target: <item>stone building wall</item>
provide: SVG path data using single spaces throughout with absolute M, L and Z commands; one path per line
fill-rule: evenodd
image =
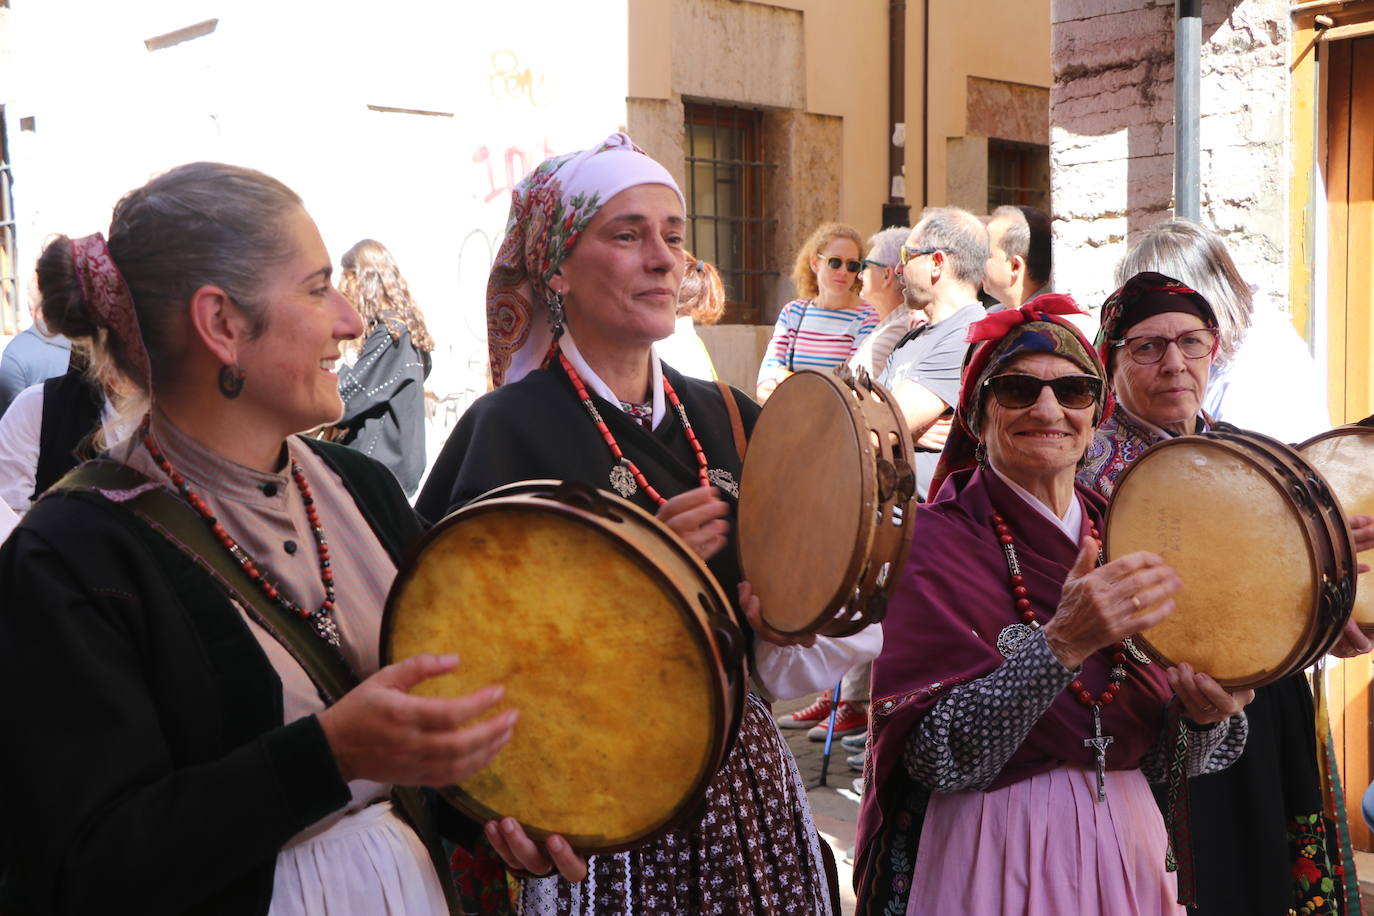
M 1051 180 L 1054 217 L 1056 286 L 1096 309 L 1114 285 L 1114 270 L 1135 233 L 1173 216 L 1174 123 L 1174 0 L 1054 0 L 1052 7 Z M 1223 235 L 1245 279 L 1260 290 L 1258 298 L 1284 309 L 1288 279 L 1289 45 L 1291 29 L 1288 0 L 1203 0 L 1201 72 L 1201 220 Z

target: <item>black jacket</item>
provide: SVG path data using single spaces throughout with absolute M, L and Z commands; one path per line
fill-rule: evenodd
M 344 418 L 338 425 L 347 431 L 339 440 L 387 466 L 395 475 L 408 496 L 415 493 L 425 468 L 425 420 L 424 383 L 431 369 L 430 356 L 416 348 L 407 329 L 401 323 L 399 339 L 393 339 L 388 330 L 388 321 L 383 320 L 369 332 L 357 361 L 340 372 L 340 394 L 344 401 Z
M 314 715 L 283 725 L 281 682 L 246 624 L 215 580 L 124 508 L 95 494 L 58 491 L 35 504 L 0 552 L 0 732 L 6 739 L 0 758 L 0 834 L 6 871 L 0 887 L 0 911 L 9 916 L 37 914 L 140 913 L 250 914 L 268 912 L 277 850 L 293 835 L 349 801 L 349 792 Z M 374 462 L 338 446 L 308 440 L 340 474 L 382 543 L 397 559 L 421 528 L 392 477 Z

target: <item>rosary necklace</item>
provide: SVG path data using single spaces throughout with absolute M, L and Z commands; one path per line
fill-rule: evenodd
M 335 608 L 335 590 L 328 543 L 322 528 L 310 488 L 300 465 L 293 458 L 290 465 L 291 475 L 302 497 L 310 527 L 317 547 L 321 579 L 326 596 L 318 610 L 310 611 L 290 599 L 269 577 L 263 568 L 255 562 L 210 512 L 203 498 L 190 487 L 184 476 L 175 471 L 150 434 L 145 432 L 143 444 L 158 467 L 170 479 L 184 498 L 208 525 L 215 537 L 265 596 L 287 611 L 312 624 L 317 635 L 333 646 L 340 646 L 340 633 L 332 615 Z

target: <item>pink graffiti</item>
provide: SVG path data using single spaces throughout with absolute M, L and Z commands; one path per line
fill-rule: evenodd
M 487 145 L 479 146 L 473 154 L 472 161 L 479 165 L 485 165 L 488 190 L 483 199 L 486 203 L 509 194 L 516 184 L 538 165 L 544 159 L 554 155 L 554 150 L 550 147 L 547 136 L 542 142 L 542 152 L 536 147 L 507 146 L 501 155 L 504 162 L 504 184 L 498 184 L 491 148 Z

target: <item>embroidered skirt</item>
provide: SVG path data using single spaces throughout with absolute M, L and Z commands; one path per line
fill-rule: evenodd
M 678 831 L 630 852 L 590 859 L 588 880 L 572 885 L 556 877 L 523 882 L 521 911 L 524 916 L 649 916 L 653 914 L 695 914 L 699 916 L 831 916 L 829 896 L 817 835 L 795 761 L 762 701 L 751 694 L 747 700 L 739 741 L 710 785 L 701 817 L 691 830 Z
M 1164 870 L 1168 835 L 1144 775 L 1138 770 L 1109 771 L 1106 775 L 1106 801 L 1097 802 L 1096 771 L 1062 767 L 990 792 L 964 792 L 932 795 L 922 829 L 907 916 L 946 916 L 950 913 L 1019 916 L 1184 916 L 1186 910 L 1176 904 L 1176 878 Z

